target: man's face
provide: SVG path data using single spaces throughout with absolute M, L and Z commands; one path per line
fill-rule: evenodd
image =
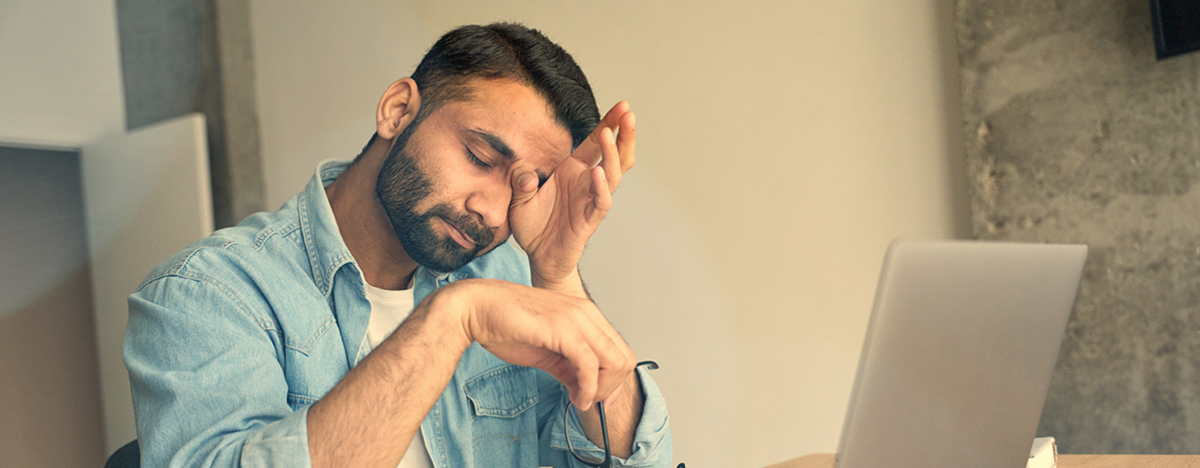
M 472 97 L 466 101 L 445 103 L 417 125 L 408 127 L 399 135 L 382 168 L 377 183 L 377 195 L 406 253 L 417 263 L 438 272 L 454 271 L 506 241 L 510 233 L 507 216 L 512 194 L 511 181 L 514 170 L 524 167 L 534 169 L 542 182 L 571 151 L 571 137 L 566 128 L 557 123 L 549 106 L 532 88 L 509 80 L 477 80 L 472 83 Z

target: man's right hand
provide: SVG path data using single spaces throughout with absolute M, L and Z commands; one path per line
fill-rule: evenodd
M 353 466 L 396 466 L 421 423 L 452 377 L 463 352 L 475 341 L 498 358 L 513 364 L 542 369 L 564 384 L 586 427 L 592 427 L 590 409 L 596 401 L 627 402 L 638 392 L 621 386 L 636 382 L 636 357 L 591 301 L 554 291 L 497 280 L 465 279 L 440 288 L 425 298 L 395 332 L 353 368 L 339 383 L 309 409 L 307 422 L 310 456 L 314 467 Z M 616 407 L 640 408 L 640 400 Z M 608 417 L 612 425 L 615 414 Z
M 613 195 L 624 175 L 635 164 L 636 130 L 636 116 L 630 111 L 628 102 L 620 101 L 611 109 L 586 139 L 554 169 L 548 180 L 539 189 L 532 168 L 519 168 L 512 173 L 512 196 L 509 209 L 509 223 L 513 238 L 528 255 L 532 285 L 586 297 L 578 271 L 578 264 L 586 244 L 613 205 Z
M 432 296 L 431 308 L 460 312 L 463 336 L 468 342 L 476 342 L 497 357 L 512 364 L 542 369 L 568 387 L 571 402 L 578 408 L 587 412 L 595 402 L 603 401 L 632 378 L 637 357 L 595 305 L 589 300 L 540 288 L 534 288 L 500 280 L 470 279 L 457 282 L 439 290 Z

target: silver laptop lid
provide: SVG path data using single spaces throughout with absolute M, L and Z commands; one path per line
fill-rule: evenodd
M 838 450 L 838 468 L 917 468 L 940 467 L 1017 468 L 1025 466 L 1080 279 L 1087 246 L 957 241 L 896 241 L 890 246 L 884 264 Z

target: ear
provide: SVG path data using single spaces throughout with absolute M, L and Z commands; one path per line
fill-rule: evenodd
M 413 79 L 407 77 L 394 82 L 386 91 L 380 101 L 377 111 L 377 132 L 380 137 L 387 140 L 392 140 L 402 132 L 417 116 L 420 106 L 420 97 L 417 85 Z

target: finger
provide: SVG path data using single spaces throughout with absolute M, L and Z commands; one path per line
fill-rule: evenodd
M 637 362 L 637 356 L 632 349 L 599 309 L 593 305 L 587 313 L 588 317 L 596 328 L 604 333 L 619 352 L 623 354 L 625 358 L 624 362 L 615 367 L 619 369 L 625 369 L 631 373 Z
M 578 381 L 579 373 L 576 367 L 567 359 L 564 358 L 554 365 L 546 367 L 536 366 L 549 374 L 567 389 L 568 397 L 573 405 L 580 401 L 578 397 L 580 393 Z
M 628 171 L 636 162 L 635 152 L 636 142 L 636 115 L 632 112 L 626 112 L 622 117 L 620 121 L 619 131 L 616 140 L 616 145 L 620 155 L 621 164 L 620 165 L 622 174 Z
M 536 194 L 538 187 L 538 178 L 536 174 L 532 169 L 526 168 L 518 168 L 513 172 L 511 180 L 512 194 L 510 205 L 510 209 L 522 206 L 532 198 Z
M 579 340 L 586 348 L 575 353 L 590 355 L 595 362 L 581 361 L 588 367 L 579 369 L 577 378 L 579 392 L 573 395 L 576 406 L 585 411 L 595 402 L 604 401 L 627 381 L 636 362 L 632 352 L 591 301 L 584 299 L 576 299 L 577 306 L 570 308 L 572 313 L 568 315 L 573 329 L 577 330 Z M 589 379 L 585 384 L 585 376 Z
M 623 115 L 628 112 L 630 106 L 627 101 L 620 101 L 613 106 L 606 114 L 598 126 L 606 127 L 614 131 L 617 130 Z
M 611 208 L 613 203 L 612 194 L 608 189 L 609 185 L 606 180 L 606 172 L 600 167 L 596 167 L 591 170 L 591 188 L 592 200 L 585 213 L 585 221 L 590 226 L 597 226 L 603 219 Z
M 592 132 L 571 155 L 585 164 L 589 167 L 595 166 L 601 157 L 600 147 L 601 141 L 600 133 L 606 128 L 611 132 L 617 131 L 622 121 L 622 117 L 628 112 L 629 107 L 629 103 L 625 101 L 620 101 L 610 109 L 603 119 L 599 122 Z
M 573 396 L 575 391 L 578 386 L 577 378 L 578 374 L 574 365 L 567 358 L 558 355 L 560 358 L 554 364 L 546 366 L 534 366 L 545 371 L 570 390 Z
M 626 342 L 612 326 L 592 301 L 581 300 L 579 310 L 581 314 L 575 316 L 580 322 L 578 326 L 588 341 L 592 351 L 599 361 L 599 374 L 597 378 L 597 393 L 594 401 L 604 401 L 631 379 L 637 361 L 636 356 Z
M 623 155 L 620 155 L 612 131 L 605 129 L 601 134 L 601 148 L 603 156 L 600 162 L 599 166 L 603 168 L 608 184 L 606 186 L 609 192 L 615 191 L 621 180 L 624 172 L 621 168 L 621 159 Z
M 619 353 L 620 349 L 612 341 L 607 334 L 585 315 L 574 315 L 574 336 L 565 336 L 562 342 L 568 344 L 556 353 L 563 358 L 550 365 L 537 367 L 547 372 L 567 388 L 571 402 L 582 411 L 588 411 L 595 402 L 603 401 L 621 385 L 615 371 L 623 364 Z
M 597 356 L 599 364 L 597 372 L 597 388 L 593 401 L 603 401 L 609 398 L 629 380 L 635 361 L 631 360 L 631 352 L 627 353 L 627 347 L 617 335 L 616 339 L 603 330 L 612 328 L 607 323 L 598 324 L 592 323 L 601 334 L 601 338 L 594 341 L 593 349 Z
M 576 366 L 576 385 L 572 392 L 571 399 L 577 408 L 583 411 L 590 410 L 592 403 L 596 401 L 597 389 L 600 367 L 600 361 L 589 343 L 589 339 L 582 338 L 575 341 L 575 346 L 570 347 L 571 351 L 567 351 L 563 354 Z
M 571 157 L 583 163 L 588 167 L 595 166 L 602 156 L 600 132 L 606 127 L 600 125 L 571 153 Z
M 633 375 L 638 359 L 632 349 L 611 324 L 595 304 L 589 301 L 588 306 L 584 308 L 585 315 L 591 322 L 593 327 L 603 333 L 608 339 L 599 341 L 593 348 L 598 349 L 597 356 L 601 357 L 598 396 L 597 401 L 609 401 L 625 385 L 634 379 Z

